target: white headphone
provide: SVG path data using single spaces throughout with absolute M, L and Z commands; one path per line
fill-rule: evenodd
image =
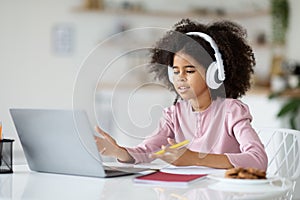
M 220 87 L 225 79 L 225 75 L 223 61 L 221 57 L 221 55 L 217 46 L 214 40 L 208 35 L 204 33 L 200 32 L 189 32 L 185 34 L 187 35 L 191 35 L 198 36 L 209 42 L 215 53 L 214 55 L 216 59 L 216 61 L 212 62 L 208 68 L 206 72 L 206 84 L 212 89 L 216 89 Z M 170 67 L 168 67 L 168 72 L 169 80 L 172 84 L 173 82 L 173 69 Z

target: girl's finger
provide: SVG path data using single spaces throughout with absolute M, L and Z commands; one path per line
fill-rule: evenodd
M 168 138 L 167 139 L 168 143 L 171 145 L 175 145 L 176 143 L 174 139 Z
M 107 137 L 108 134 L 103 131 L 103 130 L 98 127 L 100 126 L 95 126 L 95 131 L 99 133 L 101 135 L 105 137 Z
M 100 154 L 104 154 L 104 153 L 106 150 L 106 148 L 103 148 L 100 152 Z
M 113 138 L 108 134 L 101 129 L 100 130 L 99 126 L 95 126 L 95 130 L 102 136 L 107 140 L 113 143 L 115 142 Z

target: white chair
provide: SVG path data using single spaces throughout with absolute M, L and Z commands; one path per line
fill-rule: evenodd
M 268 128 L 263 129 L 259 129 L 258 133 L 262 141 L 265 146 L 266 151 L 268 155 L 268 167 L 267 171 L 269 174 L 276 175 L 287 178 L 291 180 L 295 180 L 299 177 L 300 173 L 300 131 L 296 130 L 278 128 L 280 129 Z
M 292 199 L 293 193 L 295 189 L 296 181 L 300 174 L 300 131 L 296 130 L 280 128 L 266 128 L 258 130 L 258 134 L 261 139 L 263 144 L 265 145 L 265 149 L 268 156 L 268 165 L 267 174 L 272 175 L 279 176 L 289 180 L 293 181 L 293 185 L 291 193 L 287 194 L 291 197 L 288 199 Z

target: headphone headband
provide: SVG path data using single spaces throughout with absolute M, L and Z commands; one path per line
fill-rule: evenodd
M 187 35 L 191 35 L 198 36 L 202 38 L 208 42 L 209 42 L 215 53 L 214 55 L 216 60 L 218 71 L 218 78 L 220 81 L 224 81 L 225 79 L 225 75 L 223 61 L 217 45 L 213 39 L 213 38 L 206 34 L 202 32 L 189 32 L 185 34 Z

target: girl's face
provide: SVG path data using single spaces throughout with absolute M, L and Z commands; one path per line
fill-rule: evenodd
M 180 96 L 185 100 L 198 100 L 204 96 L 205 95 L 209 95 L 210 93 L 205 81 L 205 68 L 194 59 L 194 58 L 183 52 L 180 52 L 176 53 L 173 59 L 173 70 L 174 74 L 173 78 L 174 84 L 175 89 Z

